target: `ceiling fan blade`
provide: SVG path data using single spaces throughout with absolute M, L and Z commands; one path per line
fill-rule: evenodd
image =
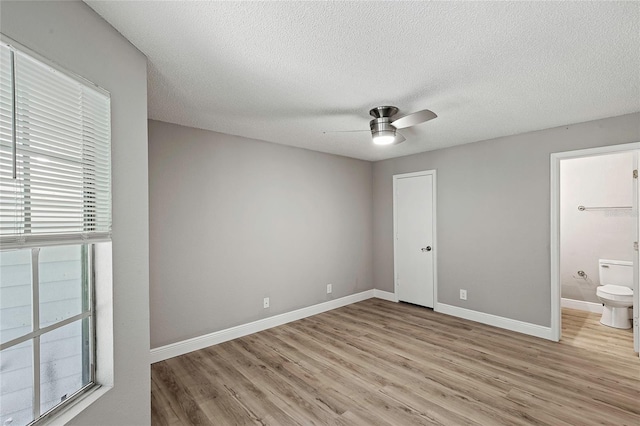
M 344 133 L 363 132 L 370 132 L 370 130 L 368 129 L 366 130 L 352 130 L 334 131 L 325 131 L 321 132 L 324 134 L 331 133 Z
M 396 133 L 394 144 L 399 144 L 405 141 L 406 139 L 403 135 L 397 132 Z
M 391 122 L 391 123 L 396 129 L 400 129 L 409 127 L 428 121 L 437 117 L 436 114 L 429 110 L 422 110 L 401 117 Z

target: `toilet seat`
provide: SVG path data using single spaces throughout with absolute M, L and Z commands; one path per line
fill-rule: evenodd
M 608 284 L 610 285 L 598 286 L 596 292 L 597 296 L 599 296 L 609 300 L 616 301 L 628 301 L 632 302 L 633 290 L 625 286 L 614 285 Z

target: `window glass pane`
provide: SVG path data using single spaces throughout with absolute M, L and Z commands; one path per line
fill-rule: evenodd
M 33 357 L 32 340 L 28 341 L 4 350 L 0 352 L 0 424 L 13 426 L 18 425 L 24 425 L 30 423 L 33 419 Z
M 39 268 L 40 324 L 41 328 L 63 320 L 75 315 L 80 314 L 83 310 L 83 306 L 87 306 L 88 293 L 84 292 L 83 277 L 82 246 L 78 245 L 71 246 L 45 247 L 41 249 L 39 257 Z
M 31 282 L 31 249 L 4 251 L 0 252 L 0 341 L 3 343 L 31 332 L 32 315 L 31 308 L 32 303 Z
M 40 339 L 41 350 L 40 355 L 41 402 L 41 413 L 44 413 L 63 401 L 90 381 L 89 370 L 90 366 L 89 341 L 90 337 L 89 328 L 89 318 L 77 321 L 42 335 Z

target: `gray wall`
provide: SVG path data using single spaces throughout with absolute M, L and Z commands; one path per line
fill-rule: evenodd
M 2 1 L 0 26 L 2 33 L 67 69 L 86 78 L 111 92 L 112 102 L 113 232 L 114 353 L 115 387 L 75 419 L 72 424 L 146 425 L 150 423 L 149 319 L 148 312 L 148 198 L 146 58 L 86 5 L 80 2 L 12 2 Z
M 631 172 L 634 165 L 634 152 L 621 153 L 582 158 L 562 160 L 560 164 L 560 279 L 563 298 L 596 303 L 600 303 L 596 296 L 596 288 L 600 285 L 598 259 L 607 259 L 632 261 L 634 252 L 633 247 L 634 237 L 634 216 L 631 210 L 579 211 L 577 206 L 631 206 L 633 202 L 633 180 Z M 583 271 L 588 275 L 584 278 L 578 275 L 578 271 Z
M 373 165 L 374 192 L 373 263 L 374 287 L 393 292 L 392 179 L 393 174 L 437 169 L 437 212 L 438 240 L 435 246 L 438 256 L 438 302 L 544 326 L 550 326 L 550 153 L 640 141 L 640 113 L 501 138 L 378 162 Z M 468 301 L 459 300 L 459 288 L 468 289 Z
M 155 121 L 149 121 L 149 131 L 151 322 L 151 347 L 157 347 L 373 288 L 372 273 L 372 165 L 368 162 Z M 271 308 L 263 309 L 264 296 L 270 296 Z M 325 294 L 328 282 L 334 285 L 332 295 Z

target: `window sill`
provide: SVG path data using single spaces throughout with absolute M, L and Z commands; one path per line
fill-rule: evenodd
M 73 419 L 113 388 L 110 386 L 96 385 L 77 398 L 74 402 L 49 416 L 48 416 L 33 424 L 38 426 L 45 425 L 55 425 L 66 424 Z

